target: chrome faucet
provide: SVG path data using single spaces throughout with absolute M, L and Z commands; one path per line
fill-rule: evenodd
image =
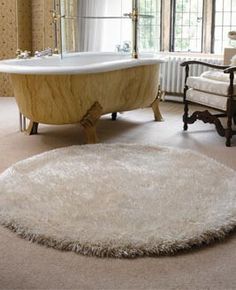
M 53 55 L 53 49 L 52 48 L 48 48 L 42 51 L 36 51 L 35 53 L 35 57 L 51 56 Z
M 26 50 L 25 51 L 19 50 L 21 49 L 17 49 L 16 54 L 17 58 L 20 59 L 27 59 L 31 57 L 31 52 Z
M 122 45 L 118 44 L 120 45 L 116 45 L 117 52 L 130 53 L 131 51 L 131 45 L 130 41 L 124 41 Z

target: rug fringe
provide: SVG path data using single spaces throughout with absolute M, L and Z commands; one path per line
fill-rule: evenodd
M 163 242 L 151 247 L 146 245 L 137 248 L 130 245 L 117 247 L 112 245 L 112 242 L 108 244 L 99 243 L 95 244 L 88 244 L 90 243 L 83 244 L 78 241 L 60 240 L 31 232 L 30 230 L 19 225 L 13 222 L 4 222 L 0 221 L 0 224 L 14 232 L 20 237 L 30 242 L 35 243 L 62 251 L 69 251 L 88 256 L 93 256 L 101 258 L 128 258 L 130 259 L 147 256 L 147 257 L 164 256 L 170 255 L 171 256 L 189 249 L 211 244 L 218 241 L 222 241 L 227 235 L 234 232 L 236 228 L 236 220 L 232 219 L 228 225 L 215 231 L 207 231 L 198 237 L 186 240 L 180 240 L 173 242 L 163 241 Z

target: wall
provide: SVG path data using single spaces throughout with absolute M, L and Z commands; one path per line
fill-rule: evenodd
M 53 0 L 0 0 L 0 31 L 1 35 L 0 42 L 0 59 L 15 58 L 15 53 L 18 48 L 25 50 L 34 51 L 43 49 L 49 47 L 54 47 L 54 43 L 53 28 L 51 22 L 51 10 L 53 6 Z M 0 96 L 13 96 L 12 88 L 8 76 L 4 74 L 0 74 Z
M 10 0 L 1 0 L 0 5 L 0 32 L 1 36 L 0 41 L 0 59 L 4 59 L 14 57 L 17 46 L 16 29 L 16 21 L 17 23 L 16 14 L 16 1 Z M 11 86 L 9 82 L 8 76 L 4 74 L 0 74 L 0 96 L 12 95 L 12 91 Z
M 54 39 L 52 22 L 51 13 L 50 11 L 53 9 L 53 0 L 31 0 L 32 2 L 32 50 L 34 51 L 38 50 L 42 50 L 48 47 L 54 47 Z
M 26 50 L 31 51 L 32 45 L 32 31 L 31 27 L 32 11 L 31 0 L 17 0 L 16 3 L 16 10 L 17 28 L 16 26 L 17 48 L 24 50 Z

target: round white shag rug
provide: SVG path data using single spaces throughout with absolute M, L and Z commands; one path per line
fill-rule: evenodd
M 76 146 L 50 151 L 17 163 L 0 175 L 0 223 L 9 228 L 25 239 L 58 249 L 77 252 L 86 255 L 105 257 L 131 258 L 141 256 L 148 256 L 173 254 L 180 250 L 187 249 L 209 243 L 222 238 L 236 227 L 236 172 L 213 160 L 192 151 L 172 148 L 141 145 L 98 144 L 94 145 Z

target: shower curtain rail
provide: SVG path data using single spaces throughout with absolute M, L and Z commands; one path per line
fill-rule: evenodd
M 74 16 L 62 15 L 61 18 L 68 19 L 132 19 L 132 14 L 130 13 L 126 13 L 122 16 Z M 146 18 L 151 19 L 155 17 L 152 15 L 139 14 L 139 17 L 144 18 Z

